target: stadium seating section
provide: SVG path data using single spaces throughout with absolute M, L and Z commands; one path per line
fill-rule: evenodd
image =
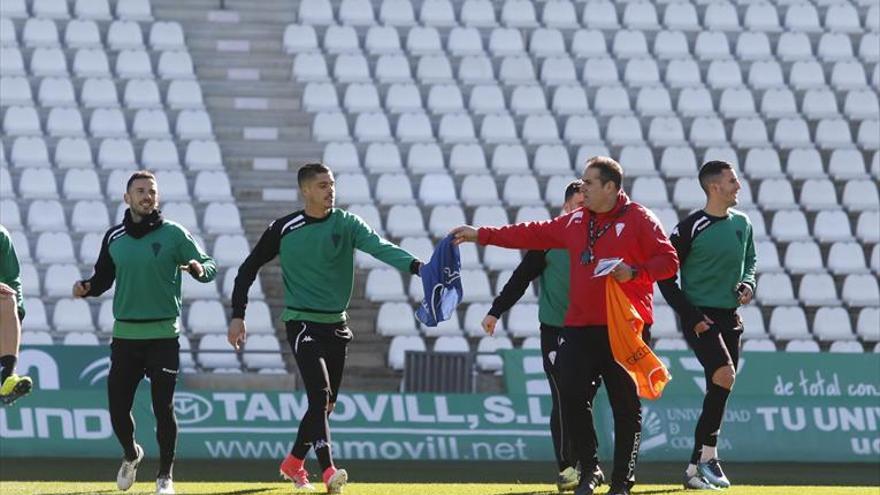
M 746 351 L 837 352 L 877 351 L 880 338 L 880 197 L 877 190 L 880 177 L 880 4 L 875 0 L 674 1 L 380 0 L 299 0 L 295 23 L 286 26 L 281 42 L 292 61 L 291 84 L 302 89 L 302 108 L 310 114 L 313 140 L 323 144 L 323 158 L 337 173 L 338 201 L 394 241 L 427 260 L 436 240 L 457 224 L 493 225 L 550 218 L 558 214 L 562 190 L 590 155 L 609 154 L 624 164 L 630 197 L 652 208 L 667 229 L 705 200 L 695 176 L 699 163 L 714 158 L 733 162 L 743 180 L 739 206 L 754 222 L 760 284 L 755 303 L 743 309 Z M 185 280 L 181 355 L 188 370 L 282 372 L 285 367 L 270 308 L 256 283 L 248 313 L 249 347 L 241 357 L 231 352 L 224 337 L 235 270 L 250 248 L 180 23 L 154 18 L 148 0 L 2 0 L 0 52 L 2 139 L 0 150 L 0 222 L 10 230 L 21 259 L 28 314 L 23 340 L 32 344 L 98 345 L 112 328 L 111 291 L 94 303 L 70 299 L 70 283 L 90 273 L 104 230 L 121 219 L 124 181 L 136 166 L 157 170 L 166 216 L 184 224 L 219 262 L 219 276 L 211 285 Z M 502 320 L 494 338 L 484 338 L 479 322 L 521 258 L 518 251 L 462 246 L 464 303 L 455 317 L 433 329 L 419 326 L 412 309 L 422 296 L 420 282 L 358 252 L 356 263 L 365 280 L 365 298 L 378 308 L 376 329 L 389 342 L 387 366 L 401 370 L 405 350 L 477 351 L 481 370 L 501 372 L 496 349 L 539 346 L 535 288 Z M 657 292 L 654 334 L 657 349 L 686 349 L 676 317 Z

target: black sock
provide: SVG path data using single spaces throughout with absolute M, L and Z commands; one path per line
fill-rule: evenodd
M 0 385 L 8 377 L 13 374 L 17 361 L 17 357 L 14 355 L 5 355 L 0 357 L 0 377 Z
M 157 478 L 166 477 L 173 480 L 173 474 L 172 476 L 173 468 L 173 464 L 167 464 L 160 460 L 160 465 L 157 474 Z
M 691 458 L 691 463 L 696 465 L 700 461 L 702 445 L 716 446 L 718 436 L 730 390 L 724 388 L 716 384 L 710 382 L 707 386 L 707 392 L 704 399 L 702 412 L 696 427 L 694 441 L 694 447 Z
M 290 454 L 294 457 L 298 459 L 305 459 L 311 447 L 311 445 L 307 443 L 297 443 L 295 442 L 290 451 Z
M 315 444 L 315 453 L 322 473 L 329 467 L 333 466 L 330 443 L 325 441 L 321 441 Z

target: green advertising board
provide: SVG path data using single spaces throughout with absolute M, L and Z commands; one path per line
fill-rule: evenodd
M 726 460 L 761 461 L 877 462 L 880 457 L 880 355 L 745 353 L 741 361 L 735 391 L 730 400 L 719 447 Z M 552 460 L 553 456 L 549 435 L 550 398 L 536 351 L 504 351 L 507 394 L 425 394 L 361 393 L 343 390 L 331 419 L 335 455 L 342 459 L 435 460 Z M 119 457 L 106 406 L 106 377 L 109 365 L 107 348 L 32 347 L 23 349 L 19 371 L 35 376 L 38 389 L 12 407 L 0 409 L 0 456 L 70 456 Z M 282 458 L 290 447 L 307 404 L 302 392 L 197 391 L 179 388 L 174 403 L 179 425 L 179 456 L 194 458 Z M 700 366 L 689 352 L 664 352 L 674 379 L 658 401 L 643 401 L 642 459 L 648 461 L 685 460 L 691 451 L 694 425 L 699 417 L 705 383 Z M 138 426 L 138 439 L 155 455 L 154 427 L 147 383 L 141 385 L 133 409 Z M 595 415 L 602 459 L 611 459 L 613 420 L 603 391 L 596 400 Z

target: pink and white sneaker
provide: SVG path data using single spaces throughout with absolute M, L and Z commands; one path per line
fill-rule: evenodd
M 296 489 L 303 490 L 315 490 L 315 486 L 308 479 L 309 474 L 302 466 L 302 461 L 295 458 L 291 455 L 288 455 L 281 464 L 279 470 L 282 477 L 290 481 L 292 481 Z
M 337 469 L 334 467 L 330 467 L 324 471 L 323 476 L 324 481 L 328 494 L 343 494 L 343 488 L 346 484 L 348 480 L 348 475 L 346 469 Z

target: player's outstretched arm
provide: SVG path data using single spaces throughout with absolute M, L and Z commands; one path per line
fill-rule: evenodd
M 478 229 L 469 225 L 464 225 L 453 228 L 449 233 L 454 236 L 453 242 L 455 245 L 459 245 L 465 242 L 472 242 L 476 243 L 478 239 Z
M 357 215 L 349 213 L 347 217 L 354 241 L 354 248 L 364 252 L 402 272 L 419 275 L 422 263 L 416 256 L 382 237 Z
M 540 222 L 526 222 L 498 227 L 482 227 L 478 228 L 468 225 L 462 225 L 454 228 L 450 232 L 454 237 L 455 244 L 460 244 L 464 242 L 475 242 L 482 245 L 493 245 L 506 248 L 542 250 L 566 247 L 566 229 L 570 227 L 577 228 L 582 225 L 574 221 L 582 217 L 583 213 L 580 209 L 576 211 L 553 219 Z

